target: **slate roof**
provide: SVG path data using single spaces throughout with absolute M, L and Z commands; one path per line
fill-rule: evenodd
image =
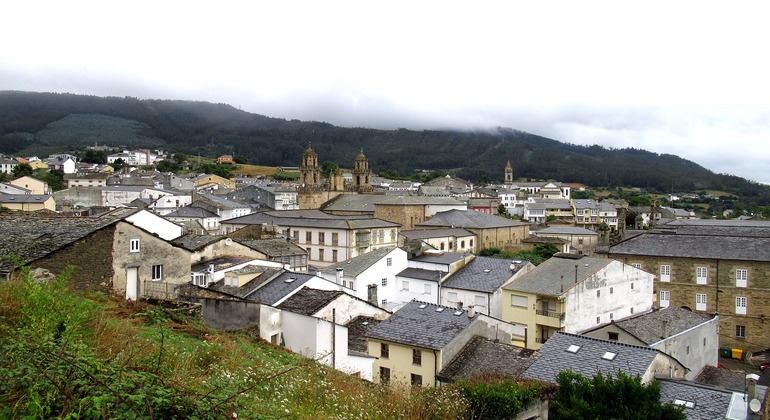
M 505 259 L 477 256 L 442 283 L 442 287 L 490 293 L 494 292 L 498 289 L 516 273 L 511 270 L 511 261 Z M 518 264 L 516 270 L 520 269 L 524 265 Z
M 371 339 L 386 341 L 412 346 L 436 350 L 441 350 L 472 322 L 478 315 L 470 319 L 466 311 L 413 300 L 405 305 L 373 329 L 367 336 Z M 437 311 L 440 307 L 442 311 Z
M 464 206 L 464 203 L 454 198 L 448 197 L 419 196 L 403 195 L 378 195 L 356 194 L 347 194 L 339 196 L 333 201 L 322 208 L 326 211 L 343 211 L 374 212 L 377 205 L 427 206 L 430 205 L 455 206 Z
M 359 316 L 349 321 L 346 325 L 348 329 L 348 350 L 364 354 L 368 354 L 368 343 L 367 334 L 382 321 L 372 317 Z
M 251 295 L 258 289 L 283 273 L 283 270 L 271 268 L 253 266 L 249 266 L 233 272 L 241 272 L 249 267 L 255 267 L 254 278 L 244 285 L 236 287 L 224 285 L 224 281 L 218 281 L 208 286 L 208 289 L 214 290 L 229 294 L 244 299 Z
M 328 214 L 315 210 L 311 211 L 303 210 L 296 211 L 287 210 L 283 211 L 259 212 L 223 221 L 223 223 L 230 224 L 265 224 L 292 227 L 305 227 L 339 229 L 348 230 L 375 228 L 387 228 L 400 226 L 399 224 L 390 222 L 383 220 L 361 215 L 355 216 L 341 216 Z
M 598 236 L 597 232 L 587 229 L 583 228 L 567 226 L 554 226 L 532 231 L 535 236 L 544 235 L 585 235 Z
M 392 247 L 387 247 L 385 248 L 379 248 L 344 261 L 340 262 L 325 267 L 320 271 L 323 273 L 335 275 L 337 268 L 342 268 L 345 276 L 356 277 L 368 269 L 373 265 L 384 258 L 396 248 Z
M 223 197 L 212 194 L 202 192 L 198 192 L 196 201 L 200 200 L 221 209 L 228 209 L 251 208 L 248 204 L 241 203 L 233 200 L 229 200 Z
M 660 387 L 660 401 L 663 403 L 674 403 L 675 401 L 690 402 L 695 404 L 692 408 L 685 408 L 685 412 L 688 419 L 697 420 L 712 420 L 722 418 L 726 418 L 733 395 L 732 391 L 700 385 L 690 381 L 680 380 L 676 380 L 665 378 L 658 378 L 657 380 Z
M 579 259 L 561 257 L 557 254 L 539 265 L 533 270 L 525 274 L 503 288 L 507 290 L 550 296 L 558 296 L 567 291 L 577 283 L 584 281 L 600 270 L 614 262 L 612 259 L 602 258 L 583 257 Z
M 236 241 L 269 257 L 275 257 L 295 255 L 306 255 L 308 251 L 292 242 L 281 239 L 244 240 L 242 239 L 237 239 Z
M 715 386 L 735 391 L 743 392 L 746 386 L 745 372 L 734 371 L 729 369 L 711 366 L 705 366 L 703 369 L 693 381 L 704 385 Z
M 663 326 L 665 321 L 668 338 L 669 337 L 704 323 L 711 319 L 710 317 L 690 311 L 686 309 L 674 306 L 669 307 L 651 312 L 646 313 L 639 316 L 617 321 L 613 321 L 616 325 L 649 345 L 656 343 L 664 339 Z
M 290 272 L 283 272 L 278 276 L 269 280 L 266 284 L 261 285 L 258 289 L 245 296 L 247 300 L 257 301 L 269 305 L 274 305 L 295 290 L 302 287 L 306 283 L 315 276 L 309 274 Z M 255 281 L 253 280 L 249 284 Z
M 218 218 L 218 215 L 210 211 L 200 207 L 186 206 L 187 207 L 182 207 L 167 214 L 163 217 L 171 218 L 175 217 L 190 218 Z
M 605 374 L 621 371 L 632 376 L 643 376 L 647 371 L 656 357 L 665 354 L 649 347 L 631 345 L 560 332 L 556 332 L 540 349 L 541 356 L 524 372 L 523 377 L 550 382 L 555 382 L 557 374 L 561 371 L 567 369 L 591 379 L 598 372 Z M 616 354 L 613 360 L 606 360 L 602 357 L 608 352 Z M 580 347 L 575 353 L 568 351 L 572 345 Z
M 49 200 L 53 200 L 53 196 L 49 195 L 43 195 L 21 194 L 10 194 L 0 193 L 0 203 L 44 203 Z
M 597 209 L 598 211 L 598 204 L 595 200 L 589 199 L 574 199 L 573 202 L 573 206 L 577 209 Z
M 469 229 L 478 228 L 476 229 L 528 226 L 528 223 L 516 221 L 495 215 L 491 215 L 471 210 L 458 210 L 455 209 L 437 213 L 429 220 L 416 225 L 419 226 L 430 226 L 457 227 Z
M 449 265 L 465 258 L 465 255 L 461 253 L 446 252 L 432 253 L 427 252 L 412 258 L 412 261 L 429 263 L 438 264 L 444 264 Z
M 4 239 L 0 243 L 0 256 L 15 255 L 26 263 L 42 258 L 82 238 L 119 220 L 121 218 L 103 217 L 75 217 L 63 216 L 48 212 L 43 213 L 37 212 L 1 212 L 0 217 L 0 230 Z M 10 264 L 0 259 L 0 273 L 10 269 Z
M 209 245 L 226 239 L 226 236 L 216 235 L 201 235 L 193 233 L 189 233 L 172 240 L 171 242 L 185 249 L 192 251 L 196 251 L 204 248 Z
M 255 257 L 239 256 L 223 256 L 191 265 L 191 272 L 206 272 L 212 263 L 215 267 L 215 271 L 220 271 L 227 268 L 252 261 L 257 260 Z
M 473 232 L 460 228 L 447 228 L 443 229 L 427 229 L 403 231 L 398 232 L 408 240 L 419 239 L 425 239 L 445 237 L 459 237 L 474 236 Z
M 399 277 L 429 281 L 439 282 L 445 273 L 440 271 L 417 268 L 411 268 L 411 267 L 403 270 L 395 276 Z
M 726 236 L 666 234 L 646 233 L 628 239 L 610 248 L 609 253 L 617 255 L 635 255 L 723 260 L 754 261 L 770 262 L 770 237 L 748 237 Z
M 533 350 L 516 347 L 509 344 L 497 342 L 480 336 L 476 336 L 466 344 L 450 363 L 446 365 L 436 377 L 443 382 L 449 382 L 468 379 L 477 376 L 491 373 L 518 377 L 539 358 L 540 353 Z
M 304 315 L 311 316 L 326 306 L 345 292 L 339 291 L 330 291 L 307 288 L 303 288 L 277 306 L 280 309 Z

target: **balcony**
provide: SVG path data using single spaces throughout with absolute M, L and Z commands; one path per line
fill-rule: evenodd
M 553 311 L 536 310 L 536 314 L 538 315 L 550 317 L 560 319 L 558 320 L 563 320 L 564 318 L 564 313 L 557 312 Z
M 550 311 L 536 310 L 536 322 L 537 324 L 553 328 L 562 328 L 562 324 L 565 316 L 564 313 L 554 311 Z
M 549 338 L 542 338 L 536 337 L 535 340 L 536 343 L 540 344 L 544 344 L 548 339 Z

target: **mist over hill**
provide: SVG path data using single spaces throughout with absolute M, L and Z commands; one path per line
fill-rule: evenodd
M 506 161 L 512 161 L 515 178 L 548 179 L 585 184 L 594 187 L 639 187 L 658 192 L 716 190 L 731 192 L 760 205 L 770 204 L 770 187 L 727 174 L 716 174 L 691 161 L 673 155 L 652 153 L 638 148 L 610 149 L 599 146 L 582 146 L 565 143 L 510 128 L 495 127 L 485 131 L 385 130 L 355 127 L 338 127 L 324 122 L 288 120 L 245 112 L 227 104 L 215 104 L 206 102 L 89 96 L 85 95 L 4 91 L 0 95 L 0 153 L 17 156 L 36 155 L 79 149 L 95 144 L 133 148 L 151 148 L 211 157 L 228 154 L 244 156 L 253 164 L 272 166 L 298 166 L 304 148 L 311 143 L 321 162 L 332 161 L 343 167 L 351 167 L 358 152 L 363 150 L 369 159 L 370 166 L 375 173 L 386 171 L 407 176 L 417 169 L 453 171 L 457 176 L 473 181 L 502 182 Z

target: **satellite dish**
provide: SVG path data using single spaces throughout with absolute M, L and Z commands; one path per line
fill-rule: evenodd
M 750 410 L 754 413 L 758 413 L 760 411 L 761 407 L 761 403 L 757 398 L 753 399 L 749 402 L 749 406 Z
M 229 246 L 232 245 L 233 241 L 231 238 L 226 238 L 225 241 L 225 245 Z

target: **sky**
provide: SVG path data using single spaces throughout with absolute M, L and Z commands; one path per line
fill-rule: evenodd
M 504 126 L 568 143 L 619 148 L 631 147 L 680 156 L 717 173 L 728 173 L 759 182 L 770 182 L 770 25 L 766 24 L 770 5 L 762 2 L 670 1 L 621 2 L 615 1 L 273 1 L 79 1 L 6 1 L 0 7 L 3 22 L 0 26 L 0 89 L 204 101 L 229 104 L 249 112 L 280 118 L 321 121 L 348 127 L 481 130 Z

